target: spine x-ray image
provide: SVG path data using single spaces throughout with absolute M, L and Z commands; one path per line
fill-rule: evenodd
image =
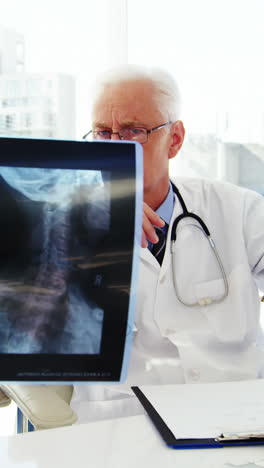
M 0 353 L 96 354 L 100 352 L 104 314 L 104 309 L 89 293 L 90 276 L 89 263 L 98 245 L 107 234 L 110 224 L 110 196 L 106 173 L 103 178 L 100 170 L 85 170 L 18 167 L 8 167 L 0 166 L 0 218 L 1 222 L 0 237 Z

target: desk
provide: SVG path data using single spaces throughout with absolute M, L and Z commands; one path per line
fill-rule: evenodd
M 170 449 L 165 446 L 147 416 L 142 415 L 73 426 L 7 437 L 0 438 L 0 463 L 3 468 L 139 468 L 230 468 L 238 467 L 249 468 L 264 467 L 264 446 L 202 450 L 179 451 Z

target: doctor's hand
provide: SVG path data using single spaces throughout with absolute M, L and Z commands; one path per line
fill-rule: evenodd
M 155 230 L 155 226 L 158 227 L 163 227 L 165 223 L 144 201 L 143 206 L 143 218 L 142 235 L 141 246 L 145 249 L 148 245 L 148 241 L 149 241 L 154 244 L 158 242 L 158 237 L 156 234 Z

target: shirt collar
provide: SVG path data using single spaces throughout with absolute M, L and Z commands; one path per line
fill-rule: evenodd
M 167 196 L 163 202 L 160 206 L 156 211 L 157 215 L 158 214 L 169 226 L 172 215 L 174 206 L 174 197 L 173 193 L 172 184 L 170 183 L 169 187 L 169 191 Z

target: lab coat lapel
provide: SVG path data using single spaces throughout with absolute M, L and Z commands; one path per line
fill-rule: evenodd
M 156 270 L 158 271 L 160 270 L 160 266 L 158 262 L 154 256 L 152 254 L 148 248 L 141 248 L 141 250 L 140 257 L 143 262 L 146 263 Z
M 143 262 L 148 264 L 163 276 L 165 275 L 171 263 L 171 254 L 170 249 L 171 243 L 170 238 L 171 240 L 171 235 L 172 225 L 176 217 L 182 214 L 182 208 L 178 199 L 174 193 L 175 200 L 173 213 L 169 227 L 167 235 L 166 245 L 166 249 L 163 261 L 161 267 L 155 257 L 151 253 L 148 248 L 141 248 L 141 252 L 140 257 Z M 189 211 L 192 212 L 193 210 L 191 205 L 192 201 L 183 191 L 181 185 L 176 183 L 176 184 L 180 191 L 186 204 Z

